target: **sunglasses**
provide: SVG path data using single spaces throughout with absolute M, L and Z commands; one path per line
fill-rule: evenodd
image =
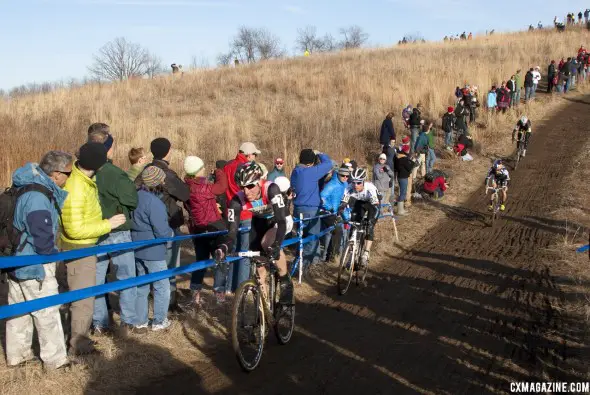
M 250 190 L 256 187 L 259 184 L 251 184 L 249 185 L 243 186 L 242 189 L 246 189 Z
M 354 181 L 353 184 L 356 185 L 363 185 L 364 183 L 364 181 Z
M 348 179 L 349 177 L 349 175 L 347 175 L 339 174 L 340 177 Z
M 280 162 L 278 162 L 276 163 L 277 167 L 279 165 L 281 166 L 285 163 Z
M 67 172 L 63 171 L 56 171 L 59 173 L 66 175 L 68 178 L 71 175 L 72 171 Z

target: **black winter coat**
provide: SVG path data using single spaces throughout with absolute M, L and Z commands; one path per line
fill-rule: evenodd
M 383 122 L 381 127 L 380 138 L 380 144 L 383 145 L 389 145 L 390 141 L 391 140 L 395 140 L 395 133 L 393 123 L 391 119 L 386 118 Z

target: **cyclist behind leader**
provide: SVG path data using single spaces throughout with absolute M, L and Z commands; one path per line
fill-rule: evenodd
M 532 129 L 530 120 L 526 116 L 522 116 L 518 121 L 512 133 L 512 142 L 514 142 L 516 133 L 518 132 L 517 146 L 517 150 L 518 150 L 521 139 L 524 132 L 524 147 L 522 155 L 524 158 L 526 155 L 526 149 L 527 149 Z
M 510 179 L 508 170 L 505 167 L 501 159 L 497 159 L 493 164 L 489 171 L 485 181 L 486 188 L 488 185 L 488 181 L 491 180 L 493 188 L 501 189 L 502 193 L 502 198 L 500 208 L 501 212 L 505 210 L 505 205 L 507 201 L 507 196 L 508 182 Z M 494 201 L 490 200 L 489 210 L 493 210 L 493 202 Z
M 368 225 L 364 248 L 361 256 L 360 269 L 364 269 L 368 263 L 369 256 L 374 236 L 374 228 L 380 213 L 380 200 L 376 186 L 372 183 L 366 180 L 367 174 L 367 170 L 362 168 L 357 168 L 352 171 L 350 175 L 351 183 L 346 189 L 338 212 L 345 221 L 361 222 L 364 217 L 365 213 L 368 214 Z
M 274 261 L 278 271 L 280 286 L 280 303 L 286 305 L 293 304 L 293 285 L 287 269 L 286 257 L 281 249 L 281 245 L 289 229 L 293 224 L 292 218 L 289 214 L 288 197 L 283 194 L 277 183 L 262 179 L 263 172 L 260 166 L 254 162 L 247 162 L 237 169 L 235 176 L 235 181 L 240 190 L 229 203 L 227 216 L 229 232 L 232 247 L 235 249 L 239 228 L 241 210 L 250 210 L 253 215 L 251 224 L 249 250 L 258 252 Z M 262 266 L 257 268 L 264 290 L 266 281 L 266 268 Z M 290 189 L 288 185 L 286 195 Z

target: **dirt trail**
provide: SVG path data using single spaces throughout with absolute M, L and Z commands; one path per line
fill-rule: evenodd
M 558 190 L 562 168 L 580 150 L 587 138 L 590 114 L 587 98 L 569 106 L 534 134 L 527 156 L 516 171 L 511 172 L 512 181 L 507 211 L 493 229 L 485 224 L 486 204 L 482 191 L 472 196 L 462 208 L 449 207 L 442 203 L 432 203 L 433 208 L 447 212 L 449 219 L 439 225 L 400 257 L 391 256 L 373 267 L 366 289 L 354 288 L 344 298 L 336 295 L 334 288 L 317 284 L 318 298 L 298 303 L 297 332 L 289 346 L 281 347 L 271 338 L 259 369 L 248 376 L 240 372 L 228 344 L 207 350 L 208 363 L 195 363 L 195 369 L 200 378 L 198 389 L 183 380 L 183 372 L 155 380 L 137 391 L 143 393 L 314 394 L 394 394 L 413 393 L 476 394 L 492 392 L 508 392 L 511 381 L 583 381 L 581 358 L 588 353 L 579 322 L 559 313 L 559 306 L 567 296 L 551 276 L 550 258 L 543 249 L 554 243 L 558 229 L 548 213 L 559 198 Z

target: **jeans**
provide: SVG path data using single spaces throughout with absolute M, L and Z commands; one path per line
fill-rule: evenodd
M 533 96 L 533 87 L 525 87 L 525 101 L 526 101 L 530 100 Z
M 518 106 L 520 104 L 521 96 L 521 88 L 517 88 L 515 94 L 515 98 L 513 102 L 513 106 Z
M 166 260 L 168 269 L 172 269 L 176 268 L 180 266 L 180 241 L 167 242 Z M 170 292 L 175 294 L 176 288 L 176 277 L 172 277 L 169 279 L 170 283 Z M 182 234 L 179 228 L 175 228 L 177 229 L 173 229 L 174 234 L 170 236 L 177 236 Z
M 433 148 L 429 148 L 428 151 L 428 153 L 426 159 L 426 172 L 429 173 L 433 170 L 434 163 L 436 162 L 436 158 L 435 151 Z
M 332 246 L 330 244 L 332 240 L 332 236 L 333 232 L 329 232 L 323 236 L 322 239 L 323 246 L 323 250 L 321 258 L 322 261 L 327 261 L 329 258 L 334 256 L 334 252 L 332 252 L 336 249 Z M 336 217 L 332 216 L 330 217 L 326 217 L 321 219 L 321 223 L 322 231 L 334 225 Z
M 532 95 L 533 99 L 536 95 L 536 91 L 538 87 L 538 84 L 533 84 Z
M 576 77 L 575 73 L 572 73 L 570 77 L 570 87 L 569 85 L 568 89 L 571 89 L 575 87 L 576 83 Z
M 312 264 L 318 255 L 317 251 L 319 242 L 317 239 L 308 243 L 304 244 L 303 251 L 303 266 Z M 301 206 L 295 207 L 293 216 L 298 219 L 300 214 L 302 214 L 304 218 L 316 217 L 319 213 L 319 207 Z M 310 221 L 306 221 L 303 234 L 304 238 L 308 236 L 320 234 L 321 230 L 321 221 L 317 218 Z
M 133 250 L 127 250 L 125 251 L 119 251 L 97 256 L 96 271 L 96 285 L 101 285 L 105 283 L 106 276 L 110 258 L 116 271 L 116 280 L 123 280 L 136 277 L 135 259 Z M 132 287 L 120 291 L 119 301 L 121 322 L 128 324 L 132 324 L 136 321 L 135 314 L 136 287 Z M 94 327 L 105 328 L 109 326 L 109 318 L 106 300 L 109 294 L 97 296 L 95 299 L 93 318 L 93 323 Z M 120 231 L 110 233 L 107 238 L 98 245 L 109 245 L 121 243 L 132 242 L 130 231 Z
M 215 237 L 202 237 L 194 238 L 193 242 L 195 253 L 195 261 L 201 261 L 210 259 L 216 249 L 222 244 L 230 245 L 230 241 L 226 235 L 222 235 Z M 214 269 L 214 283 L 213 287 L 215 291 L 225 292 L 226 273 L 224 268 L 219 266 Z M 201 291 L 203 280 L 206 274 L 207 269 L 203 269 L 195 271 L 191 274 L 190 289 L 194 291 Z M 191 233 L 200 234 L 207 232 L 214 232 L 226 230 L 225 223 L 221 222 L 214 222 L 205 227 L 201 227 L 191 230 Z
M 418 137 L 420 131 L 419 127 L 411 127 L 411 133 L 410 140 L 411 138 L 410 145 L 410 154 L 413 154 L 414 152 L 414 147 Z
M 240 284 L 248 279 L 250 275 L 250 258 L 243 258 L 230 264 L 227 281 L 231 288 L 233 293 L 238 288 Z M 237 237 L 236 246 L 236 251 L 245 251 L 249 250 L 250 242 L 250 232 L 240 232 Z M 240 223 L 240 227 L 251 227 L 251 220 L 242 220 Z M 220 290 L 227 286 L 224 284 L 225 274 L 218 284 Z
M 167 314 L 170 301 L 170 294 L 171 284 L 169 279 L 162 279 L 151 284 L 154 290 L 153 295 L 154 304 L 153 309 L 153 324 L 161 324 L 167 318 Z M 148 323 L 148 298 L 150 291 L 150 284 L 145 284 L 137 287 L 136 310 L 136 320 L 135 325 L 142 325 Z M 149 261 L 136 258 L 136 267 L 138 276 L 154 273 L 167 270 L 167 262 L 163 260 L 159 261 Z
M 565 83 L 563 92 L 566 93 L 567 93 L 567 92 L 570 88 L 570 79 L 566 79 L 568 80 L 565 80 Z
M 408 183 L 408 178 L 399 178 L 398 176 L 399 187 L 400 185 L 400 191 L 399 195 L 398 202 L 402 202 L 406 200 L 407 189 Z
M 450 132 L 445 132 L 445 145 L 448 147 L 452 147 L 453 143 L 452 141 L 453 139 L 453 135 L 452 131 L 448 131 Z

